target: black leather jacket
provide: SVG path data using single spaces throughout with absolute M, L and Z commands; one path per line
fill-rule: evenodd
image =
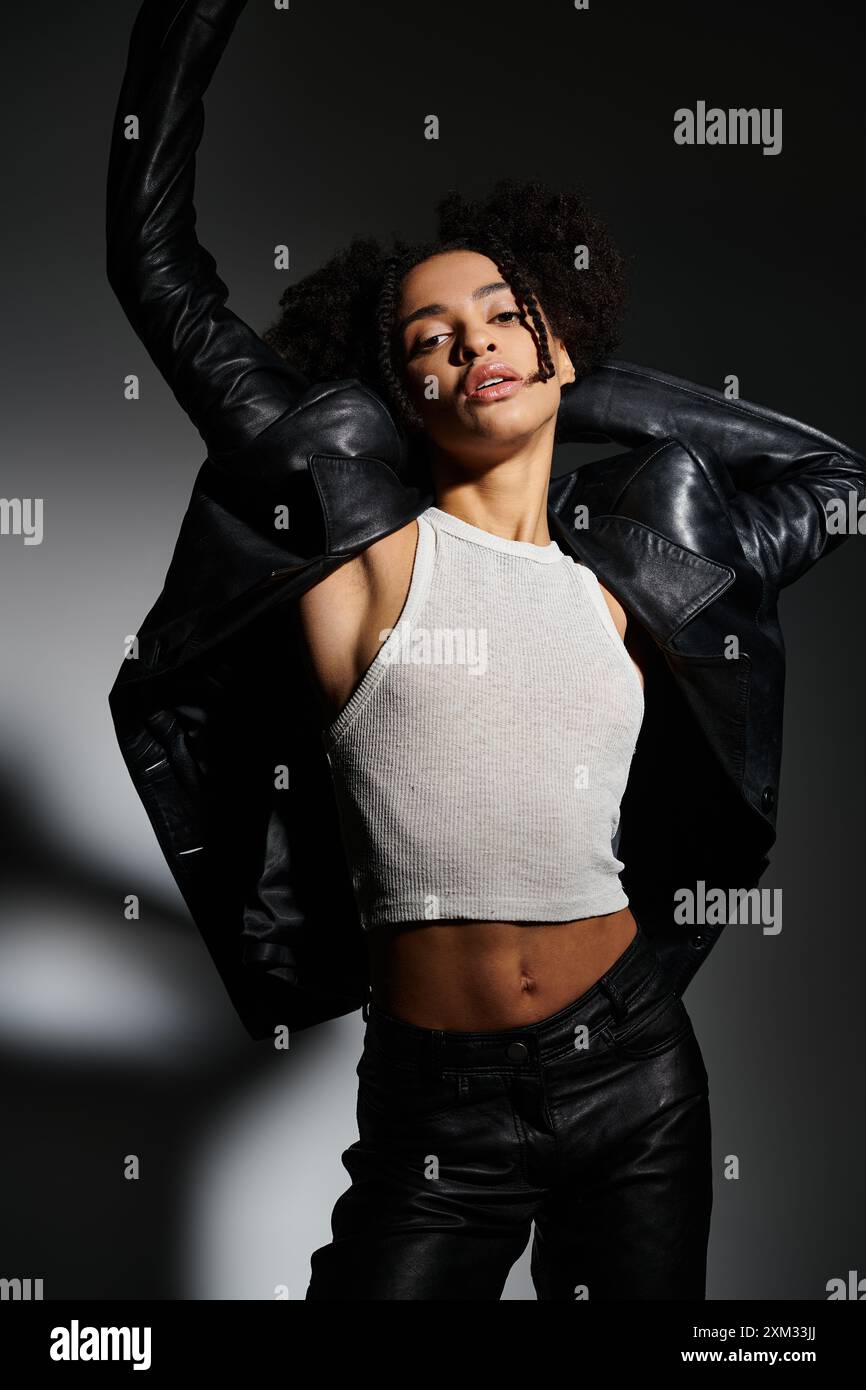
M 183 896 L 250 1036 L 262 1038 L 281 1022 L 297 1030 L 359 1008 L 366 996 L 369 970 L 293 610 L 296 597 L 348 557 L 411 520 L 434 499 L 418 483 L 411 452 L 382 400 L 356 379 L 313 383 L 281 361 L 225 304 L 227 290 L 194 231 L 194 158 L 203 128 L 202 97 L 245 0 L 146 0 L 136 20 L 112 137 L 107 198 L 108 278 L 136 332 L 207 446 L 162 592 L 138 629 L 138 648 L 123 663 L 108 699 L 123 757 Z M 836 497 L 866 498 L 866 459 L 845 445 L 789 417 L 647 368 L 613 360 L 563 392 L 557 439 L 617 441 L 625 451 L 555 478 L 549 487 L 549 531 L 566 552 L 586 562 L 624 605 L 646 641 L 646 712 L 619 821 L 623 887 L 681 993 L 722 930 L 675 925 L 672 892 L 683 887 L 731 888 L 756 886 L 775 838 L 782 731 L 784 648 L 777 612 L 778 593 L 845 538 L 828 532 L 824 503 Z M 138 139 L 124 138 L 129 115 L 138 116 Z M 273 524 L 280 507 L 289 507 L 289 529 Z M 724 654 L 731 635 L 739 641 L 739 659 Z M 288 768 L 289 787 L 278 789 L 279 769 Z

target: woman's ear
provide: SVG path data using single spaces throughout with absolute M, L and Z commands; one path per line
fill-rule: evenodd
M 558 356 L 558 370 L 562 385 L 571 383 L 576 380 L 576 375 L 574 367 L 567 349 L 563 340 L 557 338 L 556 345 Z

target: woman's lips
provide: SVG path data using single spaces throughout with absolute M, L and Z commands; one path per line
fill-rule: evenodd
M 467 400 L 480 402 L 500 400 L 514 395 L 523 387 L 523 379 L 507 379 L 488 385 L 483 384 L 467 395 Z

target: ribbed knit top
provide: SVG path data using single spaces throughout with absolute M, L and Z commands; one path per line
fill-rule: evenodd
M 623 795 L 644 712 L 642 686 L 593 573 L 550 542 L 545 546 L 503 538 L 432 506 L 418 516 L 418 536 L 410 584 L 402 612 L 343 709 L 322 734 L 338 806 L 343 842 L 363 929 L 420 920 L 565 921 L 614 911 L 629 903 L 618 876 L 624 866 L 613 851 Z

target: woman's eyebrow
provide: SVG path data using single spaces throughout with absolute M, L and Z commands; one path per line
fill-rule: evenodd
M 432 303 L 417 309 L 398 322 L 395 332 L 401 332 L 412 322 L 427 316 L 447 312 L 448 306 L 440 303 Z M 475 300 L 488 296 L 504 288 L 509 288 L 506 281 L 498 280 L 476 288 L 472 293 L 471 298 Z

